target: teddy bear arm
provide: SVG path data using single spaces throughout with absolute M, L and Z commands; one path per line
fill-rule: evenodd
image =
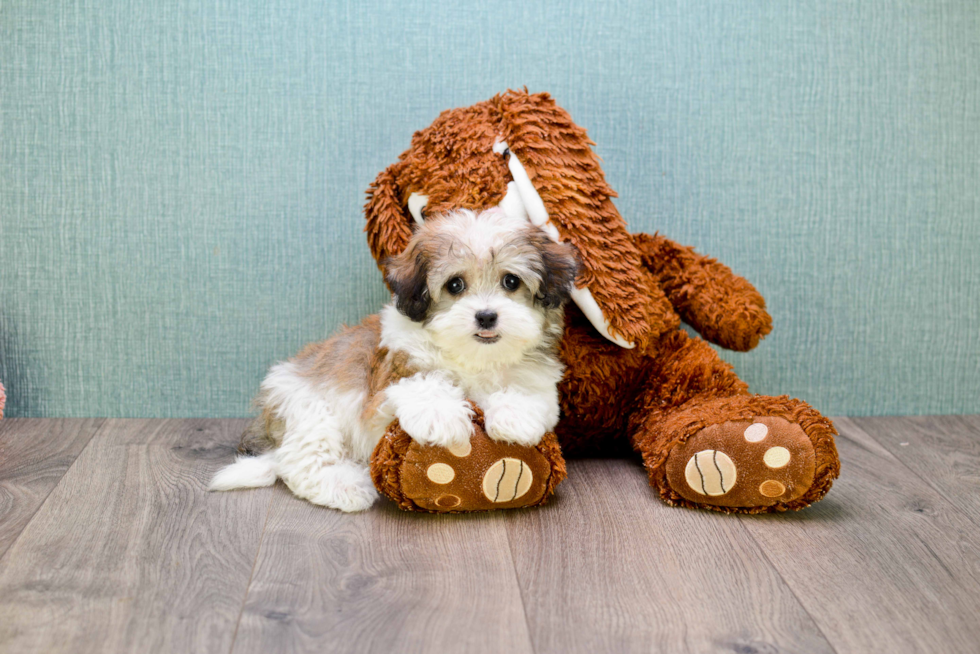
M 654 276 L 681 317 L 708 341 L 731 350 L 746 351 L 755 347 L 761 339 L 771 331 L 771 318 L 765 308 L 765 300 L 748 281 L 732 272 L 728 267 L 714 259 L 697 253 L 693 248 L 681 245 L 659 235 L 635 234 L 634 241 L 641 252 L 643 264 Z

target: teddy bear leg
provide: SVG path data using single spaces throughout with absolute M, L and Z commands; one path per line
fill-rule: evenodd
M 666 357 L 657 382 L 644 393 L 631 419 L 630 429 L 633 445 L 641 454 L 652 484 L 669 504 L 731 512 L 758 513 L 802 508 L 824 497 L 840 470 L 833 436 L 836 432 L 831 422 L 801 400 L 748 394 L 746 387 L 706 344 L 696 339 L 687 339 L 685 344 Z M 664 385 L 663 370 L 686 370 L 685 374 Z

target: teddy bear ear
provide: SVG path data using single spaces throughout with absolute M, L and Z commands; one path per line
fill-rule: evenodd
M 367 200 L 364 211 L 367 223 L 365 229 L 372 255 L 383 270 L 385 263 L 405 250 L 412 235 L 412 226 L 414 219 L 402 202 L 402 192 L 397 181 L 400 162 L 390 166 L 379 174 L 367 191 Z
M 624 347 L 645 347 L 646 343 L 679 322 L 663 291 L 643 266 L 640 254 L 625 223 L 612 202 L 615 193 L 608 185 L 586 132 L 546 94 L 509 92 L 499 98 L 506 124 L 507 142 L 498 144 L 494 150 L 505 157 L 531 222 L 557 232 L 556 237 L 575 246 L 582 264 L 572 298 L 596 329 L 610 340 Z

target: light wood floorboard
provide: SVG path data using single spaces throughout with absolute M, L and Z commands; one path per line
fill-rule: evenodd
M 0 419 L 0 559 L 15 540 L 104 421 L 103 419 Z
M 915 416 L 917 417 L 853 418 L 852 422 L 877 441 L 906 466 L 972 519 L 980 527 L 980 416 Z
M 834 420 L 841 434 L 837 441 L 842 464 L 842 475 L 826 499 L 806 510 L 779 518 L 744 516 L 739 518 L 839 653 L 890 652 L 977 652 L 980 641 L 980 548 L 977 528 L 968 517 L 847 418 Z
M 538 510 L 510 513 L 508 527 L 536 652 L 784 652 L 817 653 L 834 651 L 737 519 L 720 513 L 672 508 L 662 503 L 649 485 L 643 467 L 635 461 L 597 460 L 569 462 L 569 479 L 563 484 L 559 500 Z
M 9 548 L 0 557 L 0 652 L 495 652 L 977 652 L 980 634 L 980 547 L 978 514 L 980 417 L 837 420 L 843 475 L 826 499 L 801 513 L 740 517 L 668 507 L 658 500 L 638 462 L 611 460 L 574 461 L 555 502 L 538 509 L 458 516 L 404 514 L 386 500 L 364 514 L 345 515 L 297 500 L 282 486 L 229 493 L 206 493 L 207 480 L 231 459 L 244 420 L 0 421 L 0 544 Z
M 353 516 L 318 507 L 292 497 L 283 486 L 278 487 L 235 646 L 234 652 L 532 652 L 524 611 L 507 540 L 505 513 L 442 515 L 404 513 L 387 501 L 367 512 Z
M 229 652 L 271 497 L 270 488 L 246 493 L 206 493 L 205 483 L 220 464 L 228 460 L 244 421 L 110 420 L 104 424 L 0 563 L 0 642 L 4 652 Z

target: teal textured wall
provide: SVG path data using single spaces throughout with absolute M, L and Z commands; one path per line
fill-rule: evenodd
M 801 396 L 829 414 L 980 412 L 980 2 L 963 1 L 865 0 L 850 2 L 494 2 L 486 4 L 301 0 L 87 0 L 31 2 L 0 2 L 0 378 L 8 387 L 10 416 L 238 416 L 244 414 L 267 365 L 377 309 L 387 297 L 362 235 L 362 194 L 371 180 L 444 108 L 470 104 L 511 86 L 550 91 L 596 141 L 620 209 L 635 230 L 659 231 L 720 258 L 753 281 L 770 301 L 775 331 L 754 353 L 727 356 L 756 391 Z

